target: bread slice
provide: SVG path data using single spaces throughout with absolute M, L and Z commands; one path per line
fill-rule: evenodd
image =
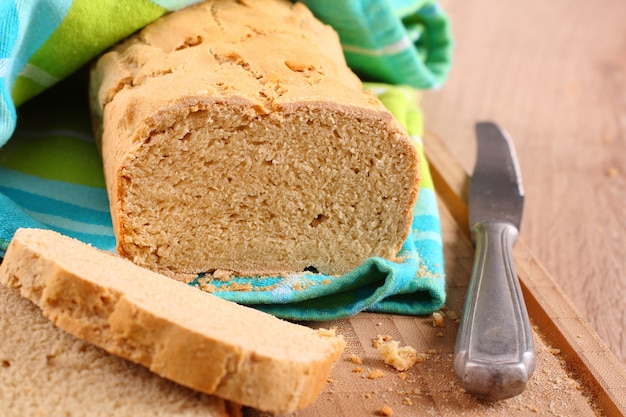
M 362 83 L 346 65 L 337 33 L 317 20 L 303 4 L 284 0 L 218 0 L 205 2 L 165 16 L 101 57 L 92 71 L 91 100 L 97 135 L 100 139 L 118 253 L 140 265 L 171 275 L 197 274 L 221 269 L 243 275 L 281 274 L 313 269 L 328 275 L 342 275 L 373 255 L 394 260 L 409 232 L 419 185 L 419 156 L 408 135 L 375 95 L 364 93 Z
M 254 309 L 240 306 L 135 265 L 129 261 L 55 232 L 37 229 L 19 229 L 12 240 L 0 269 L 0 282 L 10 287 L 19 288 L 23 296 L 35 302 L 55 325 L 78 337 L 101 347 L 109 352 L 145 366 L 155 373 L 196 390 L 266 411 L 290 412 L 304 407 L 315 400 L 325 384 L 331 368 L 345 346 L 343 338 L 284 321 Z
M 227 403 L 220 398 L 199 393 L 159 377 L 140 366 L 110 354 L 59 329 L 41 315 L 41 311 L 28 300 L 20 296 L 19 291 L 0 285 L 0 414 L 4 417 L 62 416 L 69 417 L 223 417 L 240 415 L 240 407 Z

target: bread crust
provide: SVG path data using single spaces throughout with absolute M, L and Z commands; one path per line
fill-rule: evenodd
M 314 18 L 303 4 L 279 0 L 240 1 L 209 1 L 166 16 L 102 56 L 92 71 L 91 100 L 97 134 L 101 134 L 101 147 L 118 253 L 138 264 L 168 274 L 196 274 L 221 269 L 245 275 L 287 274 L 311 267 L 327 275 L 342 275 L 374 255 L 393 260 L 409 233 L 419 186 L 419 156 L 407 133 L 373 94 L 364 93 L 360 81 L 345 64 L 337 33 Z
M 346 346 L 343 339 L 281 320 L 259 311 L 229 302 L 138 266 L 127 260 L 91 247 L 55 232 L 36 229 L 19 229 L 12 240 L 0 269 L 0 282 L 10 287 L 19 288 L 22 294 L 40 307 L 44 315 L 60 328 L 109 352 L 145 366 L 159 375 L 204 393 L 213 394 L 237 403 L 272 412 L 290 412 L 304 407 L 315 400 L 325 384 L 332 365 Z
M 146 417 L 150 416 L 223 417 L 241 417 L 241 406 L 227 402 L 217 397 L 201 394 L 161 378 L 142 367 L 112 355 L 55 327 L 50 321 L 42 317 L 40 310 L 28 300 L 20 296 L 19 291 L 0 285 L 0 375 L 0 409 L 3 417 L 48 416 L 71 416 L 92 417 L 121 416 Z

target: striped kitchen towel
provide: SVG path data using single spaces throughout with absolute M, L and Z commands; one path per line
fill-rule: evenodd
M 0 32 L 1 119 L 2 129 L 0 156 L 0 257 L 4 253 L 17 227 L 35 227 L 53 229 L 106 250 L 114 250 L 115 244 L 100 158 L 91 133 L 89 109 L 86 100 L 86 69 L 83 64 L 116 41 L 169 10 L 188 5 L 189 1 L 145 0 L 136 3 L 117 0 L 96 1 L 82 0 L 42 0 L 27 2 L 0 2 Z M 236 302 L 253 306 L 284 318 L 295 320 L 325 320 L 348 316 L 364 310 L 405 314 L 426 314 L 440 309 L 445 301 L 445 283 L 440 226 L 436 198 L 427 163 L 422 164 L 423 181 L 414 214 L 413 231 L 401 249 L 399 264 L 374 257 L 339 279 L 311 273 L 295 274 L 291 276 L 258 279 L 231 277 L 226 281 L 208 276 L 199 276 L 189 284 Z M 416 104 L 416 91 L 412 87 L 387 84 L 367 84 L 406 128 L 421 152 L 421 116 Z M 121 13 L 125 16 L 111 24 L 110 19 Z M 20 119 L 15 129 L 16 113 Z M 372 75 L 370 79 L 385 79 Z M 327 4 L 341 5 L 341 1 Z
M 102 170 L 101 157 L 95 146 L 90 124 L 89 109 L 86 96 L 86 73 L 80 72 L 65 80 L 21 107 L 18 127 L 13 136 L 0 151 L 0 257 L 3 255 L 17 227 L 33 227 L 53 229 L 106 250 L 114 250 L 115 242 Z
M 430 0 L 302 0 L 318 18 L 332 26 L 339 34 L 344 54 L 349 65 L 362 79 L 374 79 L 393 84 L 405 84 L 419 89 L 436 88 L 443 84 L 450 68 L 453 40 L 448 18 L 437 2 Z

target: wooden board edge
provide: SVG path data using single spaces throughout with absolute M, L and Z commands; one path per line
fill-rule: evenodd
M 531 320 L 553 348 L 558 350 L 568 365 L 568 370 L 590 393 L 603 415 L 612 416 L 626 416 L 626 369 L 582 316 L 550 274 L 539 263 L 521 238 L 515 245 L 514 256 L 518 274 Z M 424 148 L 438 196 L 449 211 L 466 237 L 471 238 L 468 222 L 467 196 L 468 174 L 450 152 L 441 138 L 431 132 L 424 134 Z

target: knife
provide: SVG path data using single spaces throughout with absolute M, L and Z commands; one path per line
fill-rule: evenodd
M 512 258 L 512 249 L 519 233 L 523 210 L 524 196 L 520 173 L 514 147 L 510 138 L 498 125 L 490 122 L 480 122 L 476 124 L 477 145 L 477 157 L 475 169 L 469 184 L 469 218 L 475 251 L 474 261 L 456 344 L 454 362 L 455 372 L 462 382 L 465 391 L 484 400 L 498 400 L 512 397 L 522 393 L 535 368 L 535 354 L 530 323 Z

